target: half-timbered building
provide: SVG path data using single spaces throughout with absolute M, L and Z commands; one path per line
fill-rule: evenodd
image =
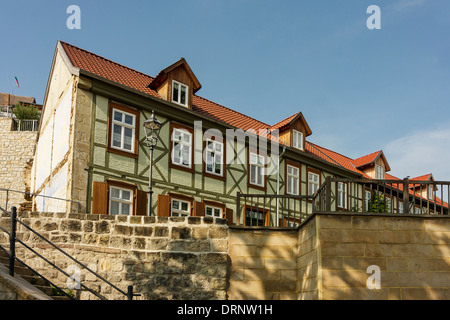
M 380 180 L 385 178 L 400 180 L 387 174 L 391 169 L 382 150 L 355 160 L 308 141 L 312 132 L 303 113 L 299 112 L 275 124 L 267 124 L 200 96 L 201 83 L 185 59 L 181 58 L 154 76 L 147 75 L 62 41 L 58 41 L 55 51 L 48 81 L 32 173 L 32 193 L 79 202 L 81 212 L 115 215 L 204 216 L 227 218 L 229 222 L 247 225 L 286 226 L 300 223 L 302 216 L 291 216 L 290 212 L 310 212 L 315 203 L 308 197 L 317 194 L 327 178 Z M 335 185 L 336 200 L 332 210 L 352 210 L 354 204 L 361 206 L 368 200 L 362 189 L 358 189 L 358 197 L 351 197 L 350 185 L 344 181 Z M 153 113 L 163 125 L 151 164 L 143 124 Z M 152 166 L 152 185 L 154 193 L 150 211 L 147 204 L 150 166 Z M 49 200 L 35 204 L 41 211 L 51 204 Z M 239 147 L 238 135 L 245 135 L 243 147 Z M 400 204 L 390 206 L 391 211 L 400 211 Z M 261 143 L 266 138 L 268 147 L 261 148 Z M 275 144 L 279 157 L 273 157 Z M 251 198 L 239 198 L 243 195 L 255 195 Z M 256 149 L 250 141 L 258 141 Z M 425 192 L 434 192 L 429 187 Z

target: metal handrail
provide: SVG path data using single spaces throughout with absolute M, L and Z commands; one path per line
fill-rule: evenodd
M 33 271 L 38 273 L 18 259 L 15 255 L 15 246 L 14 244 L 16 241 L 20 243 L 26 248 L 38 256 L 68 277 L 71 277 L 66 272 L 44 257 L 19 239 L 15 237 L 15 228 L 16 230 L 15 222 L 19 222 L 24 227 L 67 257 L 95 276 L 102 281 L 109 285 L 120 293 L 126 296 L 128 300 L 132 300 L 134 296 L 140 296 L 140 294 L 133 293 L 133 287 L 128 285 L 128 290 L 129 291 L 125 292 L 76 259 L 58 247 L 50 241 L 38 233 L 26 224 L 21 221 L 17 218 L 17 211 L 16 207 L 12 207 L 12 212 L 11 214 L 5 210 L 0 206 L 0 210 L 11 217 L 11 233 L 7 231 L 0 226 L 0 230 L 1 230 L 10 235 L 10 263 L 9 270 L 10 268 L 10 273 L 13 277 L 14 271 L 14 264 L 13 262 L 15 258 L 21 263 L 25 265 Z M 102 300 L 106 299 L 93 291 L 84 285 L 80 283 L 82 287 L 96 296 Z
M 55 200 L 68 202 L 76 205 L 76 211 L 77 215 L 79 213 L 80 205 L 81 205 L 79 201 L 72 200 L 56 197 L 43 195 L 17 190 L 10 189 L 0 188 L 0 192 L 2 191 L 6 192 L 5 208 L 9 207 L 8 206 L 9 193 L 11 192 L 14 193 L 18 193 L 23 194 L 27 197 L 35 197 L 35 200 L 38 196 L 39 198 L 50 199 Z M 5 212 L 7 211 L 2 210 Z

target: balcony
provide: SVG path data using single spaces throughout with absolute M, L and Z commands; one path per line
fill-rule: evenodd
M 388 180 L 348 179 L 327 177 L 325 182 L 320 187 L 315 194 L 294 196 L 288 195 L 246 194 L 237 193 L 236 216 L 236 225 L 251 227 L 281 227 L 294 228 L 299 226 L 310 216 L 317 213 L 340 213 L 399 215 L 449 215 L 448 200 L 450 196 L 450 181 L 419 181 L 406 179 L 400 180 Z

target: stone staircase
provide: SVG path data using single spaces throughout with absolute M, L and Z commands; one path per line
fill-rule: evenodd
M 60 293 L 54 288 L 51 285 L 48 281 L 36 275 L 33 271 L 22 265 L 16 261 L 15 264 L 15 274 L 19 276 L 28 282 L 36 288 L 44 293 L 54 300 L 71 300 L 69 297 L 65 296 Z M 9 268 L 9 258 L 7 254 L 2 250 L 0 250 L 0 263 Z

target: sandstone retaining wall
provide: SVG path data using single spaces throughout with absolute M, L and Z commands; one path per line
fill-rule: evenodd
M 125 292 L 130 284 L 134 286 L 134 291 L 141 294 L 140 299 L 222 299 L 226 299 L 227 271 L 227 246 L 228 230 L 226 220 L 200 217 L 176 218 L 121 216 L 106 216 L 77 214 L 47 213 L 19 213 L 19 218 L 71 255 Z M 71 275 L 75 274 L 74 263 L 23 227 L 19 227 L 17 233 L 18 238 L 28 243 L 31 247 Z M 29 251 L 25 251 L 18 244 L 17 255 L 31 266 L 63 287 L 75 283 L 66 276 L 49 268 L 44 261 Z M 80 279 L 84 285 L 99 292 L 108 299 L 122 300 L 126 298 L 106 284 L 98 280 L 87 271 L 81 268 Z M 83 300 L 96 299 L 92 294 L 84 290 L 71 290 Z M 0 221 L 2 227 L 9 231 L 9 218 L 3 215 Z M 5 244 L 8 240 L 5 235 L 0 234 L 0 242 Z

